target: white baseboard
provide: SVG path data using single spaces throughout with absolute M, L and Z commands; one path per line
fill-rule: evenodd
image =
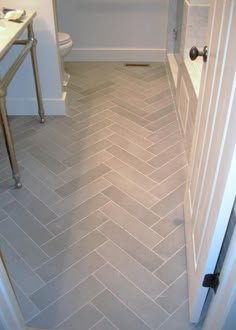
M 66 59 L 68 61 L 100 61 L 117 61 L 150 62 L 164 62 L 166 58 L 166 49 L 146 48 L 73 48 L 71 52 Z
M 36 98 L 31 99 L 17 98 L 10 98 L 8 99 L 7 100 L 7 111 L 9 115 L 20 115 L 18 116 L 25 115 L 31 116 L 39 114 L 38 113 L 38 107 Z M 67 92 L 64 92 L 61 98 L 57 99 L 43 99 L 44 111 L 47 116 L 51 116 L 55 115 L 62 116 L 66 114 L 67 108 L 66 96 Z

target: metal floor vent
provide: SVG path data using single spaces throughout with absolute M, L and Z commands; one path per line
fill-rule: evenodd
M 125 66 L 128 67 L 150 67 L 150 64 L 142 63 L 126 63 Z

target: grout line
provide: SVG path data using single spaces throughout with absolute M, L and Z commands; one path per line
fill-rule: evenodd
M 132 181 L 128 178 L 126 178 L 117 171 L 118 170 L 112 169 L 113 170 L 109 173 L 113 172 L 117 174 L 117 175 L 122 177 L 124 180 L 129 181 L 131 182 L 129 183 L 135 186 L 141 190 L 145 193 L 152 196 L 155 200 L 154 204 L 151 206 L 147 206 L 145 205 L 140 201 L 129 193 L 122 190 L 124 188 L 120 188 L 120 186 L 119 185 L 117 189 L 119 189 L 124 193 L 128 195 L 136 201 L 140 203 L 146 208 L 149 210 L 152 207 L 161 200 L 152 193 L 148 191 L 147 191 L 141 187 L 137 184 Z M 107 174 L 110 174 L 108 173 L 104 175 L 105 180 L 109 181 L 111 184 L 112 185 L 117 187 L 117 185 L 112 182 L 113 181 L 107 178 Z
M 143 319 L 132 309 L 122 300 L 114 293 L 109 289 L 105 285 L 106 290 L 111 294 L 122 304 L 133 314 L 141 321 L 151 330 L 151 329 Z M 104 285 L 96 276 L 95 274 L 94 277 L 99 283 L 101 283 L 104 287 Z
M 171 314 L 170 315 L 159 327 L 157 330 L 161 328 L 166 322 L 167 324 L 167 322 L 173 315 L 179 311 L 186 302 L 188 302 L 188 299 L 186 299 L 175 311 Z M 189 322 L 189 326 L 192 326 L 190 324 Z
M 41 283 L 42 281 L 42 287 L 45 283 L 35 271 L 28 263 L 18 252 L 7 239 L 3 237 L 1 233 L 0 236 L 0 237 L 2 236 L 3 238 L 11 248 L 19 259 L 23 261 L 28 267 L 31 272 L 40 280 Z M 22 289 L 22 290 L 25 294 L 27 296 L 29 295 Z
M 41 310 L 39 310 L 41 311 L 32 318 L 28 321 L 28 323 L 32 321 L 35 317 L 37 317 L 46 310 L 57 302 L 62 298 L 72 291 L 78 286 L 82 284 L 84 282 L 90 278 L 88 277 L 93 277 L 93 275 L 89 275 L 82 281 L 69 290 L 64 294 L 54 301 Z M 82 308 L 88 304 L 91 300 L 87 302 L 80 308 L 74 313 L 70 314 L 70 315 L 66 320 L 76 313 Z M 105 291 L 105 289 L 101 291 L 95 296 L 97 296 L 101 293 Z M 62 320 L 64 321 L 56 325 L 57 328 L 58 326 L 58 325 L 62 324 L 65 320 Z M 96 297 L 92 298 L 93 299 Z M 104 285 L 103 286 L 104 288 Z
M 152 228 L 160 222 L 166 219 L 167 215 L 168 216 L 175 211 L 181 206 L 183 206 L 183 202 L 181 202 L 181 203 L 177 205 L 174 209 L 169 212 L 163 217 L 161 217 L 159 221 L 152 225 L 151 228 Z M 174 231 L 176 230 L 173 230 L 173 231 L 164 237 L 165 238 Z
M 57 211 L 52 210 L 58 217 L 58 218 L 62 217 L 75 208 L 81 205 L 90 199 L 101 193 L 104 190 L 108 188 L 112 185 L 102 174 L 101 176 L 90 182 L 84 186 L 80 188 L 73 193 L 69 195 L 60 201 L 56 202 L 50 206 L 53 207 L 57 206 L 57 204 L 60 204 L 69 200 L 69 198 L 74 197 L 76 193 L 77 194 L 84 188 L 85 188 L 89 185 L 91 185 L 96 183 L 99 181 L 103 180 L 106 182 L 107 186 L 108 187 L 103 188 L 95 193 L 94 195 L 92 192 L 91 196 L 80 203 L 78 201 L 78 204 L 76 203 L 73 208 L 66 212 L 61 214 L 57 213 L 55 212 Z M 102 162 L 101 164 L 103 164 Z
M 143 177 L 147 177 L 146 178 L 154 183 L 154 186 L 149 190 L 152 190 L 157 184 L 157 182 L 153 180 L 146 175 L 142 173 L 138 170 L 134 168 L 129 165 L 126 164 L 126 163 L 114 156 L 112 157 L 110 157 L 112 158 L 104 162 L 106 166 L 107 165 L 109 167 L 107 164 L 111 159 L 118 159 L 118 161 L 119 161 L 126 166 L 142 175 Z M 147 192 L 148 192 L 150 191 L 144 188 L 139 184 L 136 183 L 132 180 L 127 177 L 126 179 L 132 182 L 138 186 L 142 189 Z M 116 171 L 120 176 L 124 176 L 123 175 L 119 173 L 115 168 L 114 170 L 112 166 L 111 168 L 110 166 L 111 170 Z
M 30 241 L 32 241 L 35 246 L 38 247 L 39 251 L 40 249 L 41 251 L 45 256 L 45 257 L 49 257 L 47 255 L 35 241 L 18 225 L 10 215 L 8 215 L 8 218 L 6 218 L 12 220 L 13 222 L 20 230 L 21 231 L 25 234 Z M 34 269 L 31 265 L 31 269 L 34 270 L 35 268 Z M 6 238 L 4 239 L 8 242 L 9 242 Z M 23 257 L 21 258 L 26 261 Z M 6 219 L 4 220 L 2 221 L 6 221 Z
M 130 279 L 121 271 L 109 261 L 103 256 L 98 252 L 97 252 L 102 258 L 106 260 L 106 264 L 105 264 L 98 270 L 93 273 L 94 276 L 97 280 L 97 277 L 95 273 L 98 272 L 107 265 L 111 266 L 111 268 L 113 268 L 120 274 L 130 283 L 138 290 L 142 293 L 150 300 L 156 305 L 166 312 L 155 300 L 156 298 L 154 299 L 150 296 L 144 291 L 139 287 L 137 286 L 135 282 L 134 282 Z M 163 289 L 157 297 L 158 297 L 165 291 L 169 288 L 169 286 L 156 276 L 154 275 L 149 271 L 152 275 L 156 277 L 165 287 L 165 289 Z M 105 284 L 102 282 L 103 285 L 107 287 L 106 284 Z
M 162 260 L 165 261 L 162 257 L 158 255 L 158 253 L 154 251 L 154 250 L 147 246 L 137 238 L 134 236 L 128 231 L 124 228 L 122 227 L 117 223 L 111 219 L 109 220 L 114 223 L 120 228 L 127 233 L 140 244 L 144 247 L 149 251 L 154 254 Z M 99 229 L 98 230 L 99 232 L 104 235 L 107 239 L 111 241 L 118 246 L 119 246 L 119 248 L 123 250 L 123 248 L 122 248 L 117 244 L 110 238 Z M 142 267 L 146 268 L 150 273 L 151 271 L 149 269 L 144 266 Z M 154 248 L 160 243 L 165 239 L 162 239 Z M 136 259 L 132 258 L 137 262 L 139 263 Z M 127 252 L 126 253 L 129 255 Z M 106 243 L 105 241 L 104 243 Z
M 111 218 L 107 215 L 106 214 L 102 209 L 103 208 L 102 206 L 100 212 L 105 215 L 108 219 L 108 221 L 106 221 L 106 223 L 110 221 L 114 222 L 116 224 L 125 231 L 136 240 L 140 242 L 140 244 L 144 245 L 144 246 L 150 250 L 155 253 L 155 251 L 152 251 L 154 247 L 156 247 L 157 244 L 156 244 L 152 247 L 147 246 L 147 245 L 136 237 L 127 229 L 119 224 L 115 219 Z M 109 203 L 113 203 L 115 204 L 122 209 L 132 217 L 139 223 L 145 226 L 147 229 L 148 230 L 152 231 L 156 236 L 156 234 L 159 236 L 160 240 L 158 243 L 158 244 L 162 242 L 165 239 L 160 234 L 155 231 L 150 227 L 149 227 L 134 216 L 133 215 L 129 213 L 118 204 L 115 202 L 111 200 Z M 100 227 L 104 226 L 103 225 L 103 224 L 99 226 Z M 98 227 L 97 229 L 99 229 Z M 105 223 L 104 224 L 105 226 Z

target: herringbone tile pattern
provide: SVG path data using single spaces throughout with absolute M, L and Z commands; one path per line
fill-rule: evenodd
M 23 187 L 20 191 L 14 189 L 6 153 L 1 141 L 0 198 L 0 245 L 21 307 L 28 326 L 46 329 L 80 330 L 93 329 L 122 329 L 127 330 L 154 329 L 183 330 L 192 328 L 188 323 L 188 303 L 183 215 L 183 200 L 187 167 L 184 149 L 164 64 L 154 64 L 149 67 L 126 67 L 121 63 L 71 63 L 66 66 L 71 75 L 69 90 L 69 114 L 63 118 L 48 118 L 45 125 L 39 125 L 35 118 L 24 117 L 11 119 L 22 176 Z

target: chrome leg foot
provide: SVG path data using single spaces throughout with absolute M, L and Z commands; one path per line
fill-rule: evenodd
M 43 124 L 45 123 L 45 118 L 40 118 L 40 123 Z
M 15 179 L 15 185 L 16 189 L 20 189 L 22 187 L 22 183 L 21 183 L 20 179 Z

